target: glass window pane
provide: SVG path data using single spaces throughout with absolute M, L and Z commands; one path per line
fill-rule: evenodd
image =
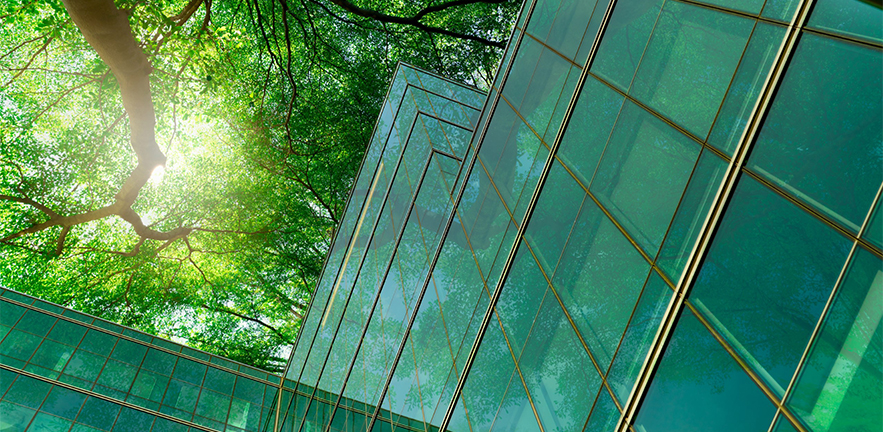
M 880 248 L 883 248 L 883 209 L 882 211 L 883 205 L 880 204 L 883 200 L 878 200 L 877 204 L 864 232 L 863 237 L 870 242 Z
M 4 401 L 0 401 L 0 418 L 2 418 L 4 424 L 8 425 L 10 430 L 21 431 L 26 430 L 27 426 L 35 415 L 36 411 L 32 409 L 27 408 Z
M 700 146 L 673 128 L 633 103 L 627 103 L 617 123 L 590 189 L 596 197 L 651 257 L 656 255 L 700 152 Z
M 39 312 L 32 310 L 27 310 L 22 318 L 15 327 L 18 330 L 25 331 L 43 337 L 47 334 L 57 319 L 55 317 Z
M 701 7 L 677 2 L 667 2 L 660 16 L 630 92 L 635 97 L 699 137 L 706 137 L 737 67 L 754 25 L 754 20 Z
M 66 431 L 71 427 L 72 423 L 71 421 L 67 420 L 40 412 L 36 416 L 28 429 L 29 432 L 49 432 Z
M 16 323 L 22 316 L 26 310 L 24 307 L 5 301 L 0 300 L 0 324 L 11 327 L 15 325 Z
M 174 372 L 173 377 L 198 385 L 202 385 L 203 378 L 206 372 L 207 366 L 185 358 L 179 358 Z
M 214 390 L 227 395 L 232 394 L 235 377 L 233 374 L 209 366 L 206 375 L 204 387 Z
M 819 0 L 813 5 L 812 14 L 806 26 L 826 30 L 845 35 L 879 42 L 883 41 L 883 11 L 879 3 L 856 0 Z
M 150 430 L 150 428 L 154 420 L 155 416 L 126 407 L 121 410 L 112 432 L 142 432 Z
M 767 0 L 761 14 L 763 17 L 775 19 L 787 23 L 791 22 L 795 16 L 798 6 L 801 2 L 798 0 Z
M 500 316 L 510 346 L 516 357 L 520 356 L 525 343 L 536 319 L 543 298 L 547 291 L 548 284 L 526 244 L 522 243 L 515 258 L 508 276 L 503 286 L 499 299 L 495 308 Z
M 601 379 L 554 295 L 549 291 L 543 300 L 524 350 L 519 360 L 521 371 L 541 421 L 545 429 L 564 432 L 579 430 L 584 425 L 597 389 L 601 383 Z
M 621 416 L 621 414 L 610 395 L 604 387 L 601 387 L 598 397 L 589 419 L 585 430 L 593 432 L 614 432 L 618 421 Z
M 76 419 L 76 422 L 106 430 L 110 430 L 120 410 L 120 406 L 116 404 L 100 399 L 93 397 L 89 397 L 86 401 L 82 409 Z
M 514 431 L 534 431 L 539 430 L 537 419 L 532 410 L 527 394 L 521 381 L 516 374 L 514 374 L 505 397 L 502 402 L 492 426 L 491 431 L 499 431 L 503 432 Z M 549 426 L 545 426 L 547 430 L 557 430 Z
M 648 431 L 701 431 L 734 432 L 767 430 L 776 411 L 775 407 L 758 387 L 698 320 L 689 309 L 684 309 L 676 328 L 638 412 L 635 422 L 636 429 L 644 428 Z
M 90 329 L 81 343 L 80 348 L 106 357 L 110 354 L 118 338 L 103 332 L 92 329 Z
M 171 354 L 152 348 L 150 348 L 145 358 L 141 367 L 145 369 L 157 372 L 165 375 L 170 376 L 174 368 L 177 357 Z
M 146 346 L 130 341 L 124 339 L 120 339 L 115 348 L 111 356 L 111 358 L 125 362 L 136 366 L 140 366 L 147 350 Z
M 662 6 L 663 0 L 636 0 L 638 1 L 617 2 L 614 7 L 613 13 L 609 20 L 592 66 L 590 70 L 625 91 L 628 90 Z
M 47 338 L 72 346 L 77 346 L 86 332 L 86 327 L 64 320 L 59 320 L 50 332 Z
M 75 348 L 66 345 L 54 342 L 50 340 L 44 340 L 40 347 L 31 360 L 31 363 L 59 372 L 62 370 Z
M 136 368 L 130 365 L 114 360 L 108 360 L 102 371 L 97 383 L 123 392 L 128 392 L 137 372 Z
M 656 259 L 656 263 L 674 282 L 678 280 L 689 258 L 704 222 L 716 196 L 728 164 L 711 152 L 703 150 L 668 232 L 662 247 Z
M 61 387 L 55 385 L 49 394 L 40 410 L 71 420 L 75 418 L 86 398 L 84 394 Z
M 851 246 L 849 241 L 824 224 L 749 177 L 742 175 L 690 295 L 696 305 L 775 392 L 781 395 L 790 381 L 802 353 L 839 274 Z
M 154 402 L 160 402 L 169 382 L 169 378 L 165 376 L 153 373 L 143 369 L 139 371 L 130 391 L 132 395 Z
M 728 154 L 732 155 L 741 138 L 767 77 L 769 70 L 776 58 L 776 55 L 785 35 L 786 27 L 758 21 L 756 25 L 716 120 L 708 138 L 708 142 Z
M 761 10 L 765 2 L 764 0 L 704 0 L 701 2 L 713 5 L 722 6 L 722 7 L 749 13 L 756 16 Z
M 857 233 L 872 204 L 883 177 L 883 154 L 880 150 L 883 137 L 883 59 L 879 50 L 808 33 L 803 33 L 748 162 L 752 169 L 786 191 Z
M 62 371 L 66 374 L 92 382 L 97 378 L 107 358 L 84 351 L 78 350 L 72 355 L 67 367 Z
M 13 364 L 9 358 L 16 359 L 22 362 L 20 367 L 23 367 L 24 363 L 32 356 L 42 340 L 39 336 L 13 329 L 7 335 L 0 346 L 0 358 L 3 358 L 4 363 Z
M 575 58 L 577 51 L 582 40 L 579 36 L 585 34 L 588 23 L 597 9 L 595 0 L 563 0 L 556 16 L 554 24 L 546 41 L 547 45 L 551 46 L 569 58 L 576 61 L 581 60 Z M 596 12 L 603 15 L 603 10 Z M 593 33 L 589 38 L 595 38 Z
M 859 246 L 809 355 L 787 404 L 815 431 L 870 431 L 883 429 L 883 397 L 880 390 L 883 386 L 883 272 L 883 261 Z
M 20 374 L 2 399 L 32 408 L 39 408 L 52 387 L 49 383 Z
M 561 164 L 554 161 L 536 205 L 525 233 L 525 237 L 530 243 L 534 254 L 538 256 L 543 267 L 550 275 L 554 270 L 586 195 L 581 187 Z
M 561 142 L 557 155 L 580 180 L 585 185 L 589 185 L 623 103 L 624 97 L 590 75 L 585 81 L 569 123 Z
M 552 281 L 564 305 L 575 323 L 588 347 L 602 370 L 607 369 L 636 303 L 650 266 L 632 245 L 592 201 L 587 200 L 581 212 Z
M 672 291 L 656 272 L 652 272 L 641 296 L 635 311 L 629 322 L 628 327 L 611 366 L 607 374 L 607 381 L 618 400 L 623 403 L 627 400 L 637 379 L 672 295 Z

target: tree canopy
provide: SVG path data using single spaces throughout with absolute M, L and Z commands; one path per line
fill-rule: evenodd
M 396 63 L 401 60 L 483 88 L 491 79 L 519 4 L 510 0 L 467 0 L 406 2 L 326 0 L 249 0 L 245 2 L 94 0 L 20 0 L 0 8 L 6 30 L 0 38 L 0 285 L 273 371 L 283 367 L 285 347 L 293 343 Z

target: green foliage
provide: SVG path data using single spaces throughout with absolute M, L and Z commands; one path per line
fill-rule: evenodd
M 85 215 L 114 203 L 114 197 L 137 163 L 129 141 L 129 128 L 116 78 L 80 34 L 59 0 L 28 2 L 23 0 L 0 7 L 4 29 L 0 42 L 0 284 L 145 331 L 186 341 L 190 345 L 276 372 L 284 365 L 285 347 L 293 343 L 367 143 L 395 64 L 401 60 L 483 87 L 489 80 L 502 51 L 494 46 L 505 41 L 518 4 L 474 2 L 423 14 L 417 21 L 397 23 L 383 17 L 416 17 L 423 8 L 441 3 L 363 2 L 355 13 L 321 0 L 296 3 L 256 0 L 247 2 L 117 1 L 117 7 L 128 12 L 133 33 L 153 66 L 150 82 L 156 117 L 156 141 L 167 157 L 165 168 L 154 173 L 132 206 L 147 227 L 162 233 L 185 227 L 188 234 L 167 241 L 137 234 L 131 223 L 113 214 L 64 227 L 35 228 L 57 216 Z M 386 14 L 378 18 L 358 11 Z

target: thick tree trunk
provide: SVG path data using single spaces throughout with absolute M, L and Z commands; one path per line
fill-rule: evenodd
M 135 40 L 126 13 L 118 9 L 112 0 L 63 0 L 64 6 L 88 43 L 95 49 L 102 60 L 108 65 L 120 86 L 123 105 L 128 115 L 131 133 L 130 142 L 139 162 L 116 195 L 117 205 L 128 208 L 134 201 L 140 190 L 148 180 L 156 166 L 165 164 L 165 157 L 156 142 L 155 135 L 155 114 L 150 90 L 149 75 L 152 69 L 146 56 Z

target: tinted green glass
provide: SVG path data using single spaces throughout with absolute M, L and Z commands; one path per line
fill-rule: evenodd
M 195 414 L 199 416 L 203 416 L 216 421 L 225 422 L 230 404 L 231 397 L 229 396 L 203 389 L 199 397 L 199 401 L 196 408 Z
M 54 386 L 42 406 L 41 410 L 64 418 L 73 420 L 75 418 L 87 396 L 81 393 L 66 389 L 65 387 Z
M 628 90 L 662 6 L 663 0 L 640 0 L 625 2 L 617 2 L 605 31 L 592 66 L 590 70 L 625 91 Z
M 66 431 L 71 427 L 72 423 L 71 421 L 63 419 L 40 412 L 36 416 L 27 431 L 36 432 L 49 432 Z
M 637 414 L 635 425 L 638 430 L 683 432 L 694 431 L 759 431 L 768 429 L 776 408 L 689 310 L 685 309 Z
M 27 310 L 21 319 L 15 327 L 16 329 L 28 332 L 43 337 L 47 334 L 57 319 L 55 317 L 39 312 L 32 310 Z
M 749 13 L 756 16 L 761 10 L 766 0 L 703 0 L 703 3 L 720 6 L 726 8 Z
M 587 200 L 574 228 L 552 282 L 563 303 L 602 370 L 606 370 L 612 358 L 638 297 L 650 266 L 632 245 L 598 208 L 594 203 Z
M 75 348 L 66 345 L 54 342 L 50 340 L 44 340 L 40 347 L 36 352 L 31 360 L 31 363 L 59 372 L 62 370 Z
M 883 291 L 883 261 L 864 249 L 858 246 L 833 303 L 826 316 L 820 332 L 802 369 L 788 404 L 815 431 L 870 431 L 883 429 L 883 396 L 880 391 L 883 386 Z
M 119 414 L 118 418 L 113 427 L 113 432 L 142 432 L 150 430 L 150 429 L 155 417 L 152 415 L 139 411 L 130 408 L 124 407 Z
M 24 431 L 34 416 L 36 412 L 35 410 L 13 404 L 4 400 L 5 401 L 0 401 L 0 417 L 10 430 L 19 431 Z
M 598 396 L 585 430 L 593 432 L 614 432 L 618 421 L 621 415 L 619 410 L 610 395 L 603 386 L 599 392 Z
M 102 371 L 96 383 L 124 392 L 128 392 L 131 385 L 137 373 L 137 368 L 127 364 L 114 360 L 108 360 Z
M 233 374 L 215 368 L 209 367 L 206 374 L 205 382 L 203 386 L 221 393 L 228 395 L 232 394 L 235 377 Z
M 548 274 L 552 274 L 567 240 L 586 195 L 584 191 L 560 163 L 554 161 L 539 197 L 524 237 L 530 242 L 533 252 L 539 257 L 541 263 Z
M 489 430 L 514 373 L 514 364 L 496 314 L 495 313 L 480 344 L 478 353 L 472 367 L 460 398 L 460 404 L 465 403 L 466 408 L 469 412 L 469 423 L 473 430 Z M 458 417 L 457 422 L 452 421 L 452 430 L 469 430 L 465 417 Z M 464 425 L 459 428 L 455 425 Z
M 64 370 L 64 373 L 79 378 L 92 382 L 97 378 L 107 358 L 95 354 L 80 350 L 76 350 Z
M 130 341 L 124 339 L 120 339 L 110 357 L 114 359 L 128 363 L 132 365 L 139 366 L 144 358 L 148 348 L 146 346 Z
M 511 67 L 503 86 L 502 96 L 516 109 L 521 106 L 521 103 L 524 98 L 541 55 L 546 51 L 541 44 L 528 37 L 524 37 L 517 51 Z M 501 100 L 497 106 L 507 103 Z
M 883 58 L 880 50 L 806 33 L 801 38 L 748 162 L 751 168 L 776 185 L 857 233 L 872 203 L 883 177 L 883 155 L 880 151 L 883 134 Z
M 165 376 L 154 373 L 141 369 L 135 379 L 130 391 L 132 395 L 154 402 L 160 402 L 169 382 L 169 378 Z
M 561 0 L 537 0 L 533 5 L 533 9 L 527 27 L 527 31 L 541 41 L 545 41 L 556 17 L 556 14 L 562 2 Z M 531 6 L 531 2 L 525 2 L 526 8 Z
M 173 371 L 177 357 L 171 354 L 170 354 L 150 347 L 141 367 L 145 369 L 157 372 L 169 376 Z
M 527 246 L 522 242 L 518 251 L 497 303 L 496 309 L 501 318 L 511 348 L 516 356 L 520 355 L 535 319 L 548 285 L 536 262 L 531 255 Z
M 4 395 L 13 382 L 19 374 L 10 371 L 5 369 L 0 369 L 0 399 Z
M 772 432 L 798 432 L 796 428 L 782 415 L 780 414 L 779 418 L 776 423 L 775 427 Z
M 47 338 L 72 346 L 77 346 L 85 334 L 87 329 L 83 326 L 64 320 L 58 320 L 58 321 L 50 332 Z
M 652 271 L 641 296 L 633 315 L 630 320 L 622 341 L 617 351 L 616 356 L 607 374 L 608 383 L 618 400 L 623 403 L 627 400 L 636 381 L 670 300 L 672 292 L 659 275 Z
M 22 316 L 26 310 L 24 307 L 4 301 L 0 301 L 0 324 L 11 327 L 15 325 Z
M 699 155 L 700 146 L 676 130 L 632 103 L 627 103 L 617 123 L 591 186 L 590 190 L 647 253 L 652 256 L 657 252 Z
M 849 251 L 850 242 L 823 223 L 747 176 L 742 176 L 704 262 L 690 296 L 717 329 L 770 386 L 773 391 L 781 395 L 788 384 Z
M 180 379 L 193 384 L 199 385 L 201 384 L 206 373 L 207 366 L 185 358 L 179 358 L 172 378 Z
M 527 387 L 533 398 L 534 406 L 545 429 L 566 432 L 580 429 L 589 413 L 596 389 L 601 383 L 600 377 L 554 295 L 550 292 L 544 298 L 522 355 L 519 360 L 519 365 Z
M 186 432 L 188 429 L 186 425 L 162 418 L 158 417 L 155 422 L 151 430 L 153 432 Z
M 110 402 L 93 397 L 89 397 L 86 401 L 76 419 L 76 423 L 83 423 L 83 424 L 105 430 L 110 430 L 120 410 L 120 406 Z
M 586 79 L 570 121 L 562 139 L 557 155 L 585 186 L 590 183 L 623 103 L 625 98 L 591 76 Z
M 706 136 L 722 102 L 728 86 L 733 76 L 754 25 L 753 20 L 697 6 L 675 2 L 667 2 L 662 11 L 630 92 L 636 98 L 702 139 Z
M 784 38 L 786 27 L 772 24 L 758 20 L 735 75 L 708 138 L 708 142 L 728 154 L 732 155 L 741 138 L 767 77 L 771 66 L 776 58 L 776 53 Z
M 170 382 L 163 400 L 163 405 L 175 408 L 189 412 L 192 412 L 196 404 L 200 388 L 178 380 L 173 379 Z
M 798 0 L 766 0 L 761 16 L 778 20 L 787 23 L 791 22 L 794 19 L 797 8 L 801 2 Z
M 872 215 L 868 222 L 862 237 L 879 247 L 883 249 L 883 211 L 880 202 L 883 202 L 883 200 L 878 200 Z
M 509 387 L 503 400 L 496 414 L 491 431 L 520 431 L 539 430 L 536 417 L 531 409 L 530 401 L 520 379 L 519 379 L 516 373 L 509 383 Z M 553 429 L 547 426 L 546 429 Z
M 564 0 L 562 2 L 549 35 L 546 41 L 547 45 L 551 46 L 569 58 L 574 60 L 582 38 L 578 36 L 585 34 L 587 26 L 596 8 L 596 1 L 590 0 L 586 1 L 580 0 Z M 598 12 L 603 14 L 603 10 Z
M 91 352 L 99 354 L 106 357 L 110 354 L 113 349 L 118 338 L 103 332 L 92 329 L 90 329 L 82 341 L 79 348 L 87 350 Z
M 662 247 L 656 259 L 656 264 L 663 269 L 670 279 L 676 282 L 679 278 L 688 260 L 700 231 L 719 188 L 728 164 L 711 152 L 703 150 L 668 232 Z
M 4 363 L 8 362 L 12 359 L 16 359 L 22 362 L 27 361 L 38 347 L 42 340 L 39 336 L 13 329 L 7 335 L 0 346 L 0 350 Z
M 24 375 L 20 375 L 8 390 L 3 398 L 4 400 L 12 402 L 32 408 L 39 408 L 52 386 L 52 385 L 41 380 L 35 379 Z
M 265 385 L 250 379 L 242 377 L 236 377 L 236 385 L 233 396 L 260 405 L 263 395 Z
M 883 11 L 879 3 L 865 2 L 857 0 L 819 0 L 814 4 L 811 16 L 807 25 L 809 27 L 822 29 L 850 36 L 879 42 L 883 41 Z

